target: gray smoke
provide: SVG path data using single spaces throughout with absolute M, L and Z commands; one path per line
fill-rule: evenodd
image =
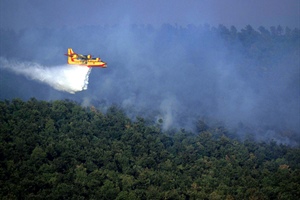
M 162 128 L 182 127 L 190 130 L 194 128 L 196 119 L 213 119 L 213 121 L 220 121 L 233 129 L 238 129 L 239 134 L 255 133 L 258 139 L 267 139 L 271 136 L 277 135 L 280 141 L 278 133 L 282 133 L 286 130 L 294 132 L 299 136 L 300 122 L 300 83 L 299 56 L 295 54 L 298 47 L 292 43 L 271 43 L 266 48 L 274 48 L 260 55 L 261 61 L 250 57 L 239 40 L 232 44 L 226 44 L 226 40 L 216 33 L 213 28 L 206 25 L 198 26 L 177 27 L 167 24 L 157 29 L 146 25 L 133 25 L 112 26 L 88 26 L 72 29 L 25 29 L 14 37 L 12 33 L 8 32 L 1 33 L 8 39 L 1 44 L 7 48 L 2 48 L 1 55 L 9 58 L 18 55 L 21 60 L 34 60 L 38 62 L 56 66 L 62 63 L 66 63 L 66 57 L 62 55 L 66 52 L 68 47 L 72 47 L 75 52 L 99 56 L 110 66 L 106 69 L 94 69 L 89 78 L 89 88 L 83 92 L 70 96 L 59 93 L 45 94 L 44 99 L 61 99 L 68 98 L 81 102 L 86 106 L 93 105 L 104 110 L 112 104 L 120 105 L 133 118 L 140 115 L 163 121 Z M 73 76 L 75 83 L 82 83 L 74 90 L 78 91 L 85 88 L 83 82 Z M 248 49 L 255 51 L 259 46 L 255 45 Z M 9 85 L 9 81 L 2 83 Z M 6 94 L 2 90 L 0 94 Z M 82 74 L 81 80 L 85 79 Z M 250 34 L 246 39 L 251 38 Z M 25 69 L 30 65 L 26 64 Z M 38 66 L 47 71 L 44 67 Z M 14 64 L 16 69 L 18 65 Z

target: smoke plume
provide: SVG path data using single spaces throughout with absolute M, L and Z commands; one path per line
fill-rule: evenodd
M 89 80 L 88 90 L 75 95 L 53 91 L 48 91 L 31 81 L 28 81 L 26 87 L 9 87 L 18 81 L 24 81 L 17 77 L 12 78 L 4 73 L 0 76 L 1 82 L 0 97 L 8 99 L 18 97 L 24 99 L 32 97 L 49 100 L 66 98 L 80 102 L 85 106 L 92 105 L 105 111 L 110 105 L 120 105 L 130 117 L 140 116 L 155 119 L 161 124 L 163 129 L 182 128 L 189 130 L 195 130 L 196 119 L 201 119 L 210 127 L 219 126 L 219 122 L 234 132 L 238 132 L 241 138 L 251 133 L 259 140 L 275 139 L 282 142 L 286 136 L 294 139 L 299 138 L 300 122 L 300 105 L 299 34 L 298 30 L 287 30 L 283 32 L 280 27 L 269 29 L 262 27 L 257 31 L 249 25 L 239 32 L 233 25 L 229 30 L 226 26 L 212 27 L 205 25 L 181 27 L 166 24 L 158 28 L 147 25 L 129 25 L 125 22 L 115 26 L 88 26 L 64 29 L 25 29 L 19 32 L 0 31 L 1 40 L 0 56 L 9 60 L 1 59 L 1 67 L 25 75 L 29 78 L 46 83 L 57 89 L 72 93 L 86 89 L 88 79 Z M 67 62 L 64 54 L 70 46 L 77 52 L 100 57 L 111 66 L 106 69 L 95 69 L 89 78 L 88 68 L 69 67 L 58 64 Z M 31 63 L 12 62 L 17 54 L 19 60 L 34 60 L 43 65 Z M 32 86 L 36 87 L 35 91 L 30 90 Z M 44 67 L 50 65 L 54 67 Z M 280 34 L 276 32 L 277 28 Z
M 11 71 L 17 74 L 23 75 L 32 80 L 35 80 L 49 85 L 55 89 L 60 91 L 64 91 L 73 94 L 79 91 L 86 90 L 88 86 L 89 75 L 91 71 L 91 68 L 76 66 L 64 65 L 49 67 L 43 66 L 37 63 L 30 62 L 26 62 L 10 61 L 2 57 L 0 59 L 0 68 L 6 69 Z

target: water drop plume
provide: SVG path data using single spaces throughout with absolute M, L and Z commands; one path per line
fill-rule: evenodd
M 0 68 L 8 70 L 13 72 L 17 74 L 20 74 L 25 76 L 29 79 L 38 81 L 47 84 L 53 88 L 60 91 L 64 91 L 73 94 L 80 91 L 86 90 L 88 86 L 89 75 L 92 69 L 84 66 L 72 65 L 66 65 L 68 64 L 63 65 L 47 67 L 33 62 L 24 62 L 8 60 L 6 58 L 0 57 Z

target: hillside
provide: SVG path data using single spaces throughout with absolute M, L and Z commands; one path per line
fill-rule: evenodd
M 272 142 L 268 143 L 264 142 L 258 143 L 250 140 L 240 141 L 232 139 L 224 131 L 204 128 L 197 133 L 191 133 L 183 130 L 177 131 L 163 132 L 160 124 L 148 124 L 146 120 L 138 117 L 135 121 L 130 120 L 121 109 L 115 106 L 110 107 L 105 114 L 92 107 L 84 108 L 74 102 L 68 100 L 47 102 L 37 100 L 33 98 L 26 102 L 19 99 L 0 101 L 0 158 L 0 199 L 7 199 L 297 199 L 300 195 L 300 149 Z

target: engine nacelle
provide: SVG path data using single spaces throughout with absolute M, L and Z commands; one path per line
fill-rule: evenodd
M 75 53 L 72 57 L 73 59 L 77 59 L 78 57 Z
M 91 54 L 87 55 L 87 59 L 91 59 L 93 57 L 90 55 Z

